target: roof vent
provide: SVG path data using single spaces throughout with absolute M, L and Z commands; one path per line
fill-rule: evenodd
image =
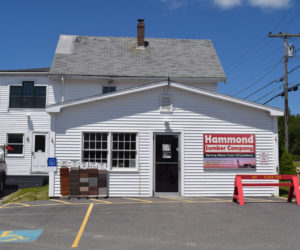
M 173 110 L 172 99 L 171 95 L 164 95 L 160 96 L 160 112 L 163 113 L 172 113 Z
M 138 19 L 137 32 L 137 46 L 140 47 L 145 47 L 145 28 L 144 19 Z

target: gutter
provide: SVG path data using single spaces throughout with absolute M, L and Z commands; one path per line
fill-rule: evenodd
M 53 74 L 49 73 L 49 78 L 54 80 L 59 79 L 63 77 L 67 77 L 69 79 L 77 79 L 79 80 L 84 79 L 105 80 L 138 80 L 161 81 L 167 81 L 169 77 L 171 81 L 180 82 L 222 82 L 226 83 L 226 77 L 187 77 L 157 76 L 123 76 L 101 75 L 93 75 L 61 74 Z
M 24 76 L 29 75 L 35 75 L 40 76 L 38 75 L 47 76 L 49 75 L 49 72 L 4 72 L 2 71 L 1 70 L 0 75 L 26 75 Z

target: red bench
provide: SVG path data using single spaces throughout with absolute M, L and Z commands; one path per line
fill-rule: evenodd
M 300 205 L 300 196 L 299 183 L 298 179 L 296 175 L 236 175 L 235 180 L 233 198 L 233 202 L 239 201 L 240 206 L 244 206 L 243 186 L 288 186 L 290 187 L 288 195 L 287 202 L 292 202 L 292 200 L 295 196 L 297 203 L 297 205 Z M 280 180 L 291 181 L 288 183 L 243 183 L 242 180 Z

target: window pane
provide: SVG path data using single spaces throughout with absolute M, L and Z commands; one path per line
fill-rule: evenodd
M 23 101 L 24 105 L 22 106 L 25 108 L 30 108 L 34 107 L 34 97 L 25 97 L 24 95 Z
M 8 143 L 18 143 L 23 144 L 23 134 L 8 134 Z
M 46 139 L 45 135 L 35 135 L 35 152 L 42 151 L 40 152 L 45 152 L 45 143 Z
M 34 107 L 37 108 L 45 108 L 46 104 L 46 97 L 35 97 L 34 100 L 35 100 Z
M 23 152 L 23 134 L 9 134 L 8 133 L 7 138 L 8 143 L 7 143 L 9 147 L 13 148 L 13 150 L 9 150 L 8 153 L 9 154 L 22 154 Z
M 23 81 L 22 86 L 23 84 L 23 93 L 24 97 L 33 97 L 34 95 L 34 82 L 28 81 Z
M 10 100 L 9 107 L 12 108 L 22 108 L 23 106 L 22 91 L 22 87 L 20 86 L 10 86 Z
M 136 138 L 137 134 L 135 133 L 113 133 L 112 136 L 112 142 L 113 146 L 112 155 L 112 167 L 123 168 L 132 168 L 136 167 L 136 149 L 135 151 L 136 145 Z
M 104 86 L 103 89 L 103 94 L 104 94 L 116 91 L 116 87 L 114 86 Z
M 23 145 L 8 144 L 8 146 L 9 146 L 15 150 L 12 151 L 8 151 L 8 154 L 23 154 Z
M 22 87 L 20 86 L 10 86 L 10 96 L 13 97 L 11 96 L 16 97 L 21 97 L 22 95 Z
M 107 147 L 104 148 L 102 147 L 103 143 L 103 138 L 107 138 L 107 133 L 84 133 L 83 136 L 84 139 L 83 144 L 83 161 L 88 162 L 93 162 L 106 163 L 107 161 Z
M 38 97 L 46 97 L 46 87 L 44 86 L 36 86 L 35 89 L 35 96 Z

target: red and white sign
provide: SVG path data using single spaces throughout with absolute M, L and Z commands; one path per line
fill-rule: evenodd
M 233 153 L 236 154 L 255 154 L 255 135 L 253 134 L 204 134 L 204 153 L 213 154 L 217 153 L 222 154 L 222 153 L 229 154 Z

